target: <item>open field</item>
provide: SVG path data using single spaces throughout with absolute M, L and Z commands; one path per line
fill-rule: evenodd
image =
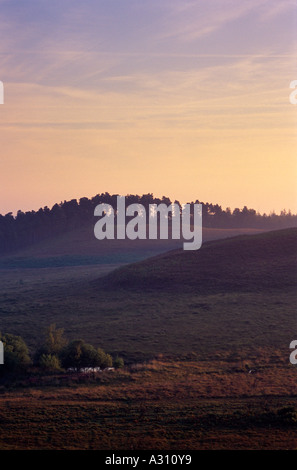
M 182 240 L 148 240 L 131 240 L 127 239 L 123 240 L 97 240 L 94 235 L 93 226 L 89 225 L 80 227 L 59 235 L 57 235 L 25 248 L 20 249 L 8 255 L 0 255 L 0 269 L 15 268 L 13 269 L 32 268 L 45 268 L 68 267 L 86 266 L 91 265 L 132 263 L 138 261 L 175 249 L 182 247 Z M 252 234 L 265 232 L 265 230 L 248 228 L 228 229 L 203 228 L 203 243 L 212 240 L 227 238 L 242 234 Z
M 297 298 L 296 243 L 297 228 L 282 231 L 211 241 L 196 252 L 173 251 L 130 265 L 110 264 L 32 268 L 7 268 L 0 271 L 1 290 L 0 297 L 0 331 L 22 335 L 33 353 L 45 328 L 52 323 L 64 328 L 67 339 L 81 338 L 113 355 L 120 354 L 127 364 L 125 369 L 90 377 L 61 374 L 48 376 L 33 374 L 0 387 L 0 417 L 3 429 L 0 439 L 0 449 L 155 449 L 159 450 L 230 449 L 297 449 L 297 368 L 289 363 L 289 344 L 296 336 L 296 302 Z
M 175 251 L 113 271 L 115 265 L 109 265 L 29 269 L 11 269 L 1 270 L 0 316 L 1 324 L 0 331 L 21 334 L 31 348 L 35 347 L 44 329 L 52 322 L 63 328 L 68 339 L 80 337 L 111 353 L 121 353 L 127 362 L 148 359 L 158 354 L 168 354 L 180 357 L 193 353 L 203 354 L 209 358 L 215 350 L 244 351 L 249 348 L 270 347 L 286 350 L 294 335 L 296 320 L 296 229 L 291 230 L 214 242 L 205 245 L 197 252 Z
M 95 379 L 50 377 L 47 385 L 30 384 L 23 388 L 9 391 L 3 390 L 0 396 L 0 415 L 2 426 L 0 438 L 0 449 L 86 449 L 109 450 L 150 449 L 159 450 L 234 449 L 297 449 L 297 410 L 296 412 L 297 380 L 296 369 L 275 355 L 272 364 L 263 349 L 249 361 L 218 359 L 214 361 L 165 361 L 161 359 L 137 365 L 132 369 L 103 374 Z M 254 367 L 255 373 L 249 373 L 250 367 Z

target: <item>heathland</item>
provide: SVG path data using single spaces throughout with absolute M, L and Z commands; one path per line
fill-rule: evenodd
M 286 449 L 297 448 L 296 367 L 289 363 L 289 344 L 295 337 L 297 289 L 297 228 L 269 231 L 237 229 L 236 233 L 208 227 L 201 250 L 186 252 L 175 246 L 165 252 L 165 246 L 133 250 L 110 248 L 108 262 L 106 247 L 96 256 L 80 233 L 86 232 L 84 227 L 55 237 L 1 257 L 1 282 L 0 305 L 1 331 L 22 336 L 32 352 L 36 347 L 45 328 L 54 322 L 70 340 L 79 337 L 113 355 L 119 355 L 125 359 L 126 368 L 94 376 L 69 376 L 63 372 L 46 376 L 34 375 L 19 377 L 13 383 L 1 386 L 1 417 L 5 431 L 0 438 L 0 448 L 147 449 L 250 449 L 259 448 Z

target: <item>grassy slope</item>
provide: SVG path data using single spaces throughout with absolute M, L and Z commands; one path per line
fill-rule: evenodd
M 82 337 L 112 353 L 119 352 L 130 361 L 151 357 L 157 354 L 173 355 L 181 357 L 191 353 L 211 357 L 217 351 L 249 355 L 249 349 L 262 347 L 282 350 L 287 358 L 289 342 L 293 340 L 296 316 L 296 228 L 264 234 L 238 237 L 206 244 L 197 252 L 173 252 L 122 268 L 101 279 L 97 279 L 97 267 L 90 267 L 18 271 L 20 278 L 10 271 L 2 271 L 5 288 L 0 296 L 0 306 L 1 330 L 23 335 L 31 347 L 35 347 L 43 328 L 53 322 L 64 327 L 68 338 Z
M 111 351 L 125 351 L 128 360 L 142 359 L 157 354 L 172 355 L 176 358 L 191 354 L 191 360 L 171 361 L 165 358 L 99 378 L 87 383 L 78 381 L 69 384 L 69 377 L 50 377 L 48 386 L 31 385 L 25 389 L 8 391 L 0 388 L 0 419 L 6 431 L 0 435 L 0 449 L 150 449 L 156 450 L 231 449 L 296 449 L 296 413 L 290 414 L 296 403 L 296 368 L 288 363 L 290 341 L 295 338 L 296 314 L 296 229 L 210 243 L 198 252 L 173 252 L 122 268 L 98 280 L 98 275 L 108 273 L 113 266 L 85 266 L 65 268 L 3 270 L 1 275 L 0 311 L 1 329 L 23 335 L 32 345 L 36 343 L 42 328 L 53 321 L 64 327 L 68 336 L 80 336 Z M 251 368 L 257 371 L 249 374 Z
M 0 256 L 0 268 L 38 268 L 72 266 L 78 266 L 100 264 L 131 263 L 140 260 L 180 247 L 182 243 L 178 240 L 108 240 L 98 241 L 95 237 L 93 231 L 93 226 L 82 226 L 82 227 L 51 238 L 24 249 L 19 250 L 6 256 Z M 256 233 L 260 230 L 252 229 L 206 229 L 203 229 L 203 240 L 207 241 L 222 238 L 231 237 L 238 234 L 245 233 Z
M 200 294 L 239 292 L 261 292 L 267 289 L 271 291 L 282 289 L 292 288 L 296 286 L 297 229 L 289 229 L 252 236 L 240 236 L 235 238 L 217 241 L 205 244 L 199 251 L 181 251 L 171 252 L 139 263 L 123 267 L 104 278 L 99 280 L 98 285 L 115 290 L 121 288 L 145 291 L 149 290 L 173 292 L 186 292 Z

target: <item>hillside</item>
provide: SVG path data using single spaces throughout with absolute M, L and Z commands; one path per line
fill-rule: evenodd
M 191 292 L 201 294 L 235 292 L 239 291 L 248 292 L 256 292 L 264 289 L 273 290 L 296 287 L 297 283 L 297 229 L 287 229 L 274 232 L 247 236 L 240 236 L 233 238 L 205 243 L 200 250 L 194 251 L 176 250 L 145 261 L 120 268 L 98 281 L 97 286 L 115 290 L 121 288 L 145 291 L 149 290 L 175 292 Z
M 0 269 L 1 288 L 0 299 L 0 331 L 22 335 L 30 347 L 34 349 L 45 328 L 52 322 L 65 329 L 65 335 L 70 339 L 79 337 L 113 354 L 119 353 L 129 362 L 154 357 L 159 354 L 181 357 L 193 353 L 209 358 L 215 353 L 249 355 L 249 350 L 268 349 L 281 352 L 283 360 L 288 360 L 288 346 L 294 337 L 296 325 L 297 278 L 296 265 L 297 229 L 290 229 L 256 235 L 244 235 L 222 240 L 205 242 L 199 251 L 175 250 L 140 262 L 114 269 L 117 265 L 74 266 L 31 269 Z
M 100 241 L 95 238 L 93 225 L 90 220 L 90 223 L 73 229 L 61 234 L 53 234 L 47 239 L 43 240 L 28 247 L 16 250 L 9 254 L 4 255 L 0 255 L 0 268 L 39 268 L 73 266 L 84 266 L 91 265 L 131 263 L 137 261 L 177 248 L 181 246 L 181 241 L 177 240 L 131 240 L 127 239 L 123 240 L 104 240 Z M 203 228 L 203 238 L 204 242 L 217 239 L 225 238 L 244 233 L 253 233 L 262 232 L 262 230 L 252 229 L 225 229 Z

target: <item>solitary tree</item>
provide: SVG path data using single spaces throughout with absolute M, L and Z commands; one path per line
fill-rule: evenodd
M 54 323 L 45 329 L 44 339 L 42 343 L 37 350 L 34 357 L 35 363 L 40 365 L 40 359 L 42 355 L 47 355 L 55 356 L 58 358 L 60 353 L 67 343 L 67 341 L 64 337 L 64 329 L 55 327 L 57 326 Z
M 59 353 L 66 344 L 67 342 L 63 335 L 64 335 L 64 329 L 62 328 L 58 328 L 57 329 L 56 324 L 52 324 L 46 329 L 45 338 L 45 342 L 44 344 L 49 354 L 55 354 Z

